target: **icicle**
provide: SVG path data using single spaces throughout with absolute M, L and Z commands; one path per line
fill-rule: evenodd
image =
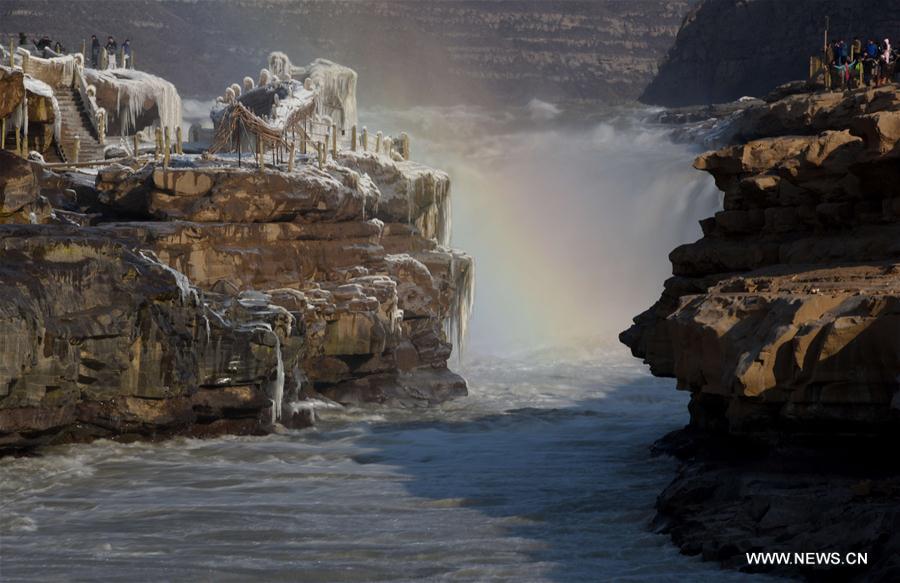
M 210 321 L 208 317 L 204 311 L 203 316 L 204 323 L 205 333 L 205 344 L 208 345 L 211 338 L 211 330 Z
M 273 402 L 272 417 L 272 423 L 273 425 L 282 418 L 282 407 L 284 392 L 285 374 L 281 346 L 281 340 L 277 333 L 273 332 L 276 340 L 276 356 L 277 360 L 276 377 L 268 387 L 268 392 L 272 397 Z
M 184 274 L 163 262 L 152 251 L 142 250 L 138 254 L 145 259 L 153 263 L 168 272 L 174 277 L 176 284 L 179 289 L 181 301 L 183 305 L 200 305 L 200 301 L 196 289 L 194 289 L 189 280 Z
M 102 71 L 86 70 L 86 80 L 97 87 L 103 84 L 116 88 L 117 101 L 115 110 L 122 135 L 129 135 L 138 130 L 136 123 L 144 112 L 144 104 L 151 100 L 156 104 L 159 116 L 159 124 L 163 127 L 175 128 L 182 124 L 182 106 L 181 99 L 174 85 L 158 77 L 140 71 L 121 69 L 114 74 L 110 71 Z M 128 100 L 124 105 L 122 99 Z
M 447 328 L 447 335 L 455 339 L 458 359 L 461 361 L 465 346 L 469 323 L 474 303 L 475 285 L 474 261 L 471 257 L 450 250 L 451 255 L 450 270 L 450 277 L 452 285 L 452 291 L 451 312 L 448 319 Z
M 408 212 L 408 218 L 407 220 L 408 224 L 413 224 L 413 212 L 414 200 L 416 192 L 416 182 L 414 178 L 408 177 L 406 180 L 406 192 Z
M 435 195 L 438 211 L 437 219 L 436 236 L 439 243 L 444 246 L 449 246 L 452 232 L 452 208 L 450 196 L 450 185 L 449 180 L 442 180 L 435 183 Z

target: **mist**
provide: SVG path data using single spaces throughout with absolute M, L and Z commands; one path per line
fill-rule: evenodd
M 561 344 L 610 341 L 657 298 L 662 281 L 671 274 L 667 253 L 678 244 L 695 240 L 702 234 L 697 221 L 714 213 L 720 207 L 720 196 L 711 178 L 690 167 L 698 148 L 672 142 L 667 129 L 645 122 L 650 110 L 638 108 L 612 108 L 586 115 L 563 111 L 560 106 L 534 99 L 522 108 L 419 107 L 402 110 L 362 110 L 360 124 L 392 134 L 407 131 L 411 137 L 413 158 L 448 171 L 452 181 L 453 219 L 452 245 L 468 252 L 476 258 L 476 302 L 467 346 L 470 353 L 501 354 Z

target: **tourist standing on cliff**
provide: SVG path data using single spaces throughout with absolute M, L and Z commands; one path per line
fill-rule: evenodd
M 35 47 L 39 52 L 43 52 L 43 50 L 52 46 L 52 41 L 48 35 L 44 35 L 38 40 L 34 40 L 33 43 Z
M 883 85 L 890 81 L 892 77 L 893 65 L 893 55 L 889 38 L 885 38 L 882 47 L 882 52 L 879 61 L 879 72 L 877 85 Z
M 121 66 L 124 68 L 128 68 L 131 61 L 131 52 L 130 39 L 126 38 L 122 45 L 123 57 L 123 61 Z
M 108 62 L 108 68 L 116 68 L 116 54 L 118 47 L 118 45 L 113 36 L 108 36 L 108 39 L 105 48 L 107 54 Z
M 850 56 L 851 60 L 855 60 L 861 58 L 862 52 L 862 41 L 856 36 L 851 43 Z
M 91 35 L 91 60 L 92 68 L 97 69 L 99 65 L 100 50 L 100 46 L 99 41 L 96 35 Z
M 18 45 L 21 46 L 26 46 L 28 43 L 27 37 L 24 32 L 20 32 L 19 35 Z

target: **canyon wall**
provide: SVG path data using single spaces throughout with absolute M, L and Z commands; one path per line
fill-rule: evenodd
M 692 10 L 679 31 L 675 42 L 660 65 L 659 72 L 640 97 L 642 102 L 671 107 L 726 102 L 748 95 L 762 97 L 778 85 L 808 76 L 809 56 L 822 55 L 826 17 L 829 21 L 829 38 L 851 40 L 855 37 L 898 40 L 896 36 L 900 26 L 900 4 L 878 0 L 861 0 L 853 2 L 833 0 L 704 0 Z
M 360 71 L 360 82 L 369 89 L 369 103 L 426 103 L 517 102 L 531 99 L 609 101 L 635 99 L 656 72 L 657 62 L 671 44 L 681 20 L 694 0 L 528 1 L 463 1 L 441 2 L 394 1 L 352 2 L 245 0 L 235 2 L 137 1 L 125 3 L 107 1 L 62 3 L 45 0 L 9 0 L 0 5 L 0 25 L 4 38 L 22 31 L 36 38 L 45 33 L 63 42 L 69 50 L 80 51 L 82 40 L 95 33 L 102 42 L 110 33 L 120 42 L 130 37 L 138 66 L 172 81 L 184 96 L 210 98 L 209 88 L 226 87 L 248 71 L 256 70 L 272 50 L 283 50 L 305 63 L 323 53 Z
M 47 165 L 0 151 L 0 249 L 4 305 L 0 313 L 0 454 L 40 445 L 107 437 L 121 439 L 162 437 L 174 434 L 261 433 L 282 426 L 297 428 L 314 423 L 318 407 L 378 405 L 421 408 L 467 394 L 466 381 L 447 367 L 454 345 L 461 349 L 474 291 L 474 261 L 450 246 L 450 178 L 446 173 L 408 159 L 389 148 L 387 137 L 369 150 L 335 141 L 321 160 L 302 151 L 291 164 L 276 152 L 247 164 L 234 153 L 137 157 L 123 153 L 88 173 L 66 171 L 65 165 Z M 310 103 L 333 94 L 324 80 L 306 92 Z M 326 124 L 302 101 L 297 111 L 321 126 Z M 342 111 L 356 100 L 355 83 L 347 86 Z
M 805 93 L 746 109 L 734 123 L 736 134 L 770 135 L 699 156 L 694 167 L 711 173 L 724 194 L 724 210 L 701 222 L 704 238 L 672 250 L 673 277 L 667 280 L 662 298 L 620 337 L 638 356 L 647 360 L 654 374 L 678 378 L 678 388 L 690 391 L 692 424 L 736 433 L 877 432 L 893 426 L 898 419 L 895 396 L 900 370 L 896 341 L 900 313 L 896 242 L 900 227 L 896 166 L 900 150 L 900 95 L 894 86 L 847 93 Z
M 849 92 L 802 92 L 768 103 L 743 104 L 719 124 L 733 143 L 695 159 L 695 168 L 710 173 L 724 194 L 723 210 L 701 222 L 704 237 L 670 252 L 674 276 L 666 281 L 661 298 L 619 337 L 657 375 L 677 378 L 677 388 L 690 392 L 690 425 L 657 441 L 656 451 L 676 455 L 682 463 L 672 483 L 658 496 L 655 528 L 670 535 L 681 551 L 737 569 L 814 580 L 895 580 L 900 569 L 900 512 L 900 466 L 884 449 L 900 429 L 900 188 L 900 91 L 895 85 Z M 867 553 L 866 565 L 788 563 L 773 565 L 748 563 L 747 552 L 795 552 L 800 548 L 842 556 L 851 551 Z

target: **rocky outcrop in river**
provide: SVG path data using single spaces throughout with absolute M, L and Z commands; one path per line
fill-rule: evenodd
M 172 156 L 170 162 L 126 156 L 102 166 L 95 174 L 67 172 L 0 151 L 0 232 L 3 306 L 0 310 L 0 454 L 44 444 L 93 439 L 266 432 L 277 426 L 302 427 L 315 421 L 315 408 L 371 404 L 411 407 L 431 405 L 466 394 L 466 382 L 446 367 L 454 344 L 461 345 L 472 300 L 475 272 L 471 257 L 450 247 L 450 180 L 447 174 L 390 152 L 357 151 L 335 144 L 337 156 L 300 156 L 292 169 L 286 164 L 239 164 L 235 156 Z
M 660 443 L 662 449 L 691 460 L 659 501 L 662 520 L 683 550 L 747 569 L 745 551 L 867 550 L 880 574 L 897 570 L 897 513 L 896 468 L 892 462 L 874 460 L 869 449 L 898 430 L 900 284 L 897 240 L 900 228 L 897 162 L 900 157 L 900 93 L 895 86 L 845 93 L 798 93 L 770 103 L 755 104 L 734 115 L 729 128 L 737 143 L 698 157 L 694 166 L 711 174 L 724 194 L 723 210 L 701 222 L 704 238 L 671 251 L 673 272 L 660 299 L 620 337 L 655 375 L 676 377 L 679 389 L 691 392 L 689 429 Z M 785 566 L 779 572 L 809 574 Z

